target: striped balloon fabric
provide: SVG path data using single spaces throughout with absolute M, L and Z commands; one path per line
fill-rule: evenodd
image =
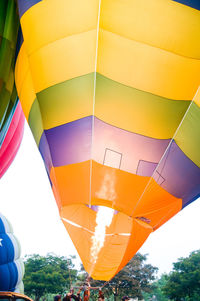
M 21 106 L 20 102 L 19 101 L 12 117 L 8 130 L 3 141 L 3 143 L 0 148 L 0 178 L 2 177 L 9 167 L 13 161 L 17 153 L 21 143 L 23 137 L 24 127 L 24 115 Z
M 21 251 L 19 243 L 15 236 L 14 236 L 12 227 L 6 218 L 0 212 L 0 291 L 10 291 L 23 292 L 23 284 L 22 280 L 24 273 L 24 265 L 22 260 L 20 256 Z
M 94 279 L 109 280 L 131 259 L 150 234 L 190 203 L 200 196 L 200 93 L 198 89 L 200 82 L 200 6 L 198 0 L 183 1 L 161 0 L 56 0 L 34 1 L 18 0 L 20 20 L 24 40 L 17 59 L 15 74 L 17 90 L 24 111 L 43 159 L 63 222 L 75 245 L 86 269 Z M 91 259 L 92 237 L 94 236 L 98 206 L 106 206 L 116 210 L 111 223 L 106 230 L 105 242 L 94 265 Z
M 15 110 L 17 101 L 18 101 L 16 89 L 14 83 L 15 54 L 16 50 L 17 36 L 18 36 L 19 20 L 17 9 L 15 1 L 11 0 L 1 0 L 0 3 L 0 147 L 1 147 Z
M 19 19 L 16 2 L 12 0 L 1 0 L 0 3 L 0 178 L 1 178 L 12 162 L 17 152 L 21 142 L 23 134 L 24 116 L 22 109 L 17 96 L 16 88 L 14 82 L 14 72 L 16 57 L 17 40 L 19 25 Z

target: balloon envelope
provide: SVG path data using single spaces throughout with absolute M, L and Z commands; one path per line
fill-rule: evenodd
M 86 269 L 96 279 L 109 280 L 131 259 L 149 235 L 199 196 L 200 190 L 200 126 L 200 95 L 197 91 L 200 84 L 200 41 L 199 37 L 200 19 L 199 1 L 147 0 L 61 0 L 31 1 L 19 0 L 18 5 L 24 41 L 18 56 L 15 74 L 17 89 L 22 106 L 45 164 L 62 220 L 74 243 Z M 92 239 L 95 231 L 98 206 L 107 206 L 115 210 L 111 224 L 106 229 L 105 242 L 94 265 L 91 258 Z
M 16 48 L 19 25 L 19 20 L 16 3 L 15 1 L 2 0 L 0 3 L 0 179 L 10 165 L 14 158 L 20 145 L 23 134 L 24 117 L 17 95 L 16 88 L 14 82 L 14 73 L 16 53 Z
M 0 178 L 1 178 L 9 167 L 12 162 L 13 161 L 20 146 L 23 135 L 24 127 L 24 115 L 21 106 L 20 102 L 18 102 L 16 109 L 9 125 L 9 127 L 4 139 L 2 146 L 0 148 Z
M 10 224 L 6 218 L 0 213 L 0 291 L 15 291 L 19 292 L 23 291 L 23 285 L 22 280 L 24 273 L 24 265 L 20 256 L 21 251 L 19 243 L 15 236 L 14 236 L 12 228 Z

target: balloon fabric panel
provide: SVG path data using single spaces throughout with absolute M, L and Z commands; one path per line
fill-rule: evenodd
M 16 107 L 17 100 L 17 96 L 16 89 L 14 83 L 14 70 L 15 56 L 15 52 L 19 23 L 16 4 L 15 1 L 10 0 L 8 1 L 2 0 L 0 3 L 0 147 L 2 144 L 9 126 Z
M 2 145 L 0 149 L 0 178 L 2 177 L 14 159 L 19 148 L 22 140 L 24 129 L 24 119 L 25 121 L 24 115 L 22 111 L 21 105 L 18 101 L 17 107 L 13 116 L 4 140 Z
M 45 164 L 62 220 L 74 243 L 87 271 L 95 279 L 107 280 L 113 277 L 133 256 L 151 233 L 180 211 L 184 207 L 197 198 L 200 192 L 200 171 L 198 151 L 199 147 L 199 135 L 198 131 L 200 94 L 195 95 L 200 83 L 200 45 L 199 38 L 200 14 L 198 10 L 171 0 L 126 0 L 87 0 L 83 1 L 77 0 L 47 0 L 32 3 L 21 17 L 21 24 L 24 41 L 18 56 L 15 73 L 16 83 L 23 110 L 28 121 Z M 106 229 L 105 242 L 94 265 L 91 258 L 92 238 L 94 236 L 98 206 L 107 206 L 115 210 L 112 222 Z
M 189 0 L 172 0 L 178 2 L 185 5 L 189 6 L 198 10 L 200 10 L 200 4 L 198 0 L 191 0 L 193 1 Z
M 37 3 L 41 1 L 42 0 L 28 0 L 30 1 L 24 0 L 18 0 L 18 4 L 19 14 L 20 17 L 31 7 Z
M 24 267 L 21 259 L 20 258 L 20 247 L 18 241 L 13 234 L 13 230 L 9 223 L 4 216 L 0 214 L 0 266 L 0 291 L 13 291 L 18 290 L 18 286 L 21 285 L 24 272 Z

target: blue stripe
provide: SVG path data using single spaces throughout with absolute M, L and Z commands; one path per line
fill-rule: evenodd
M 18 0 L 19 15 L 20 17 L 21 18 L 26 11 L 31 7 L 39 2 L 43 1 L 41 0 Z
M 5 233 L 5 227 L 2 219 L 0 217 L 0 234 Z
M 16 60 L 18 56 L 20 49 L 24 40 L 23 39 L 22 30 L 21 29 L 21 25 L 19 28 L 18 34 L 16 47 L 15 58 L 15 63 L 16 61 Z
M 174 1 L 188 6 L 195 9 L 200 10 L 200 0 L 172 0 Z
M 0 291 L 13 291 L 15 290 L 18 279 L 18 272 L 16 264 L 14 262 L 10 262 L 10 263 L 2 265 L 0 265 L 0 280 L 1 278 L 0 285 Z
M 2 246 L 0 246 L 0 265 L 8 263 L 8 262 L 12 262 L 14 259 L 15 252 L 13 244 L 10 238 L 7 234 L 0 234 L 0 239 L 2 239 L 1 242 Z

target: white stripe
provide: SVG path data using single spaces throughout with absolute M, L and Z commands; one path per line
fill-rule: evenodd
M 18 259 L 20 256 L 21 250 L 19 242 L 15 236 L 11 233 L 7 233 L 7 234 L 12 242 L 14 249 L 14 260 Z
M 88 229 L 75 223 L 70 221 L 65 218 L 62 218 L 62 220 L 63 220 L 69 224 L 76 227 L 84 230 L 92 234 L 92 236 L 95 232 Z M 129 233 L 109 233 L 111 234 L 106 234 L 106 236 L 113 236 L 117 235 L 124 236 L 131 236 L 131 234 Z
M 96 51 L 95 64 L 94 81 L 94 85 L 93 102 L 93 108 L 92 125 L 92 131 L 91 144 L 91 148 L 90 165 L 90 182 L 89 199 L 89 206 L 91 209 L 91 196 L 92 178 L 92 159 L 93 149 L 94 131 L 94 120 L 95 110 L 96 92 L 96 78 L 97 66 L 98 48 L 99 31 L 100 23 L 100 18 L 101 4 L 101 0 L 99 0 L 98 21 L 97 19 L 97 29 L 96 46 Z
M 17 288 L 22 280 L 24 275 L 24 266 L 23 262 L 21 258 L 18 259 L 14 261 L 17 267 L 18 273 L 18 278 L 17 282 L 16 287 Z
M 6 218 L 5 216 L 0 213 L 0 217 L 3 223 L 5 228 L 5 232 L 8 233 L 13 233 L 13 229 L 11 224 L 10 223 Z

